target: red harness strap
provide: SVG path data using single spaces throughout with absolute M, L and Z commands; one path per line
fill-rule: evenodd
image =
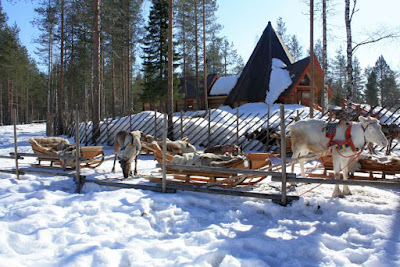
M 338 145 L 338 149 L 343 149 L 349 147 L 351 147 L 352 151 L 357 151 L 357 150 L 354 145 L 351 136 L 351 131 L 352 125 L 350 124 L 345 133 L 345 139 L 346 140 L 342 141 L 333 140 L 335 134 L 329 136 L 330 139 L 328 143 L 328 147 L 334 145 Z

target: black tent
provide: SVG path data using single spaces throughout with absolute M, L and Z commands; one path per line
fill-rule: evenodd
M 279 59 L 289 67 L 293 62 L 291 55 L 279 36 L 272 27 L 271 22 L 269 22 L 254 50 L 236 84 L 225 101 L 224 105 L 236 106 L 243 102 L 264 102 L 267 89 L 269 92 L 269 84 L 272 62 L 272 58 L 276 58 Z

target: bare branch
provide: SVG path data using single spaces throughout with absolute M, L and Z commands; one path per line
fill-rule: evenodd
M 386 28 L 382 28 L 372 33 L 369 33 L 367 38 L 359 43 L 355 43 L 353 46 L 352 50 L 352 54 L 354 54 L 357 49 L 361 46 L 368 44 L 374 43 L 387 39 L 396 39 L 400 37 L 399 30 L 399 29 L 392 30 L 388 31 Z
M 360 10 L 358 9 L 356 9 L 357 0 L 353 0 L 353 6 L 352 10 L 350 14 L 350 18 L 349 19 L 351 23 L 354 14 Z

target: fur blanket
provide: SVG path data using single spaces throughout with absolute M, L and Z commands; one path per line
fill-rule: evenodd
M 197 153 L 191 152 L 193 153 L 186 153 L 182 155 L 175 155 L 172 160 L 170 164 L 175 164 L 193 166 L 201 166 L 222 167 L 229 167 L 233 165 L 237 164 L 243 161 L 243 158 L 238 156 L 220 155 L 209 153 Z

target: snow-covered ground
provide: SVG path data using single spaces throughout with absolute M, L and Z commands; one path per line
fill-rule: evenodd
M 322 185 L 308 192 L 315 184 L 299 185 L 289 193 L 302 196 L 286 208 L 267 200 L 179 191 L 172 195 L 132 189 L 119 189 L 87 183 L 80 194 L 74 193 L 75 185 L 71 177 L 36 174 L 23 175 L 19 181 L 13 174 L 0 173 L 0 266 L 187 266 L 395 266 L 400 266 L 400 190 L 352 186 L 353 195 L 343 199 L 331 198 L 333 185 Z M 18 152 L 32 152 L 28 139 L 45 135 L 45 126 L 41 124 L 29 125 L 18 125 Z M 121 177 L 122 173 L 118 164 L 116 173 L 111 173 L 112 161 L 107 161 L 94 170 L 83 169 L 82 172 L 90 178 L 105 179 Z M 0 130 L 0 155 L 7 155 L 14 150 L 12 126 L 2 126 Z M 152 156 L 141 155 L 138 164 L 140 173 L 150 174 L 157 170 Z M 244 189 L 268 193 L 279 193 L 279 184 L 265 180 L 251 188 Z M 15 167 L 13 159 L 0 159 L 1 169 L 11 169 Z M 21 163 L 20 168 L 25 168 L 37 160 L 27 157 Z M 128 180 L 133 183 L 149 183 L 145 178 Z M 105 153 L 111 153 L 112 147 L 105 147 Z

